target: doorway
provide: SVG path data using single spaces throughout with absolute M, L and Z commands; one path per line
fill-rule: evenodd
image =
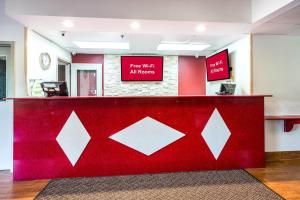
M 61 59 L 58 59 L 57 72 L 57 79 L 58 81 L 62 81 L 66 82 L 69 93 L 70 95 L 71 91 L 71 76 L 70 78 L 71 70 L 71 64 Z
M 74 96 L 101 96 L 102 94 L 102 71 L 101 69 L 102 65 L 100 64 L 73 64 L 72 67 L 72 71 L 71 75 L 72 79 L 71 84 L 72 82 L 72 88 L 71 95 Z
M 12 44 L 11 44 L 7 42 L 0 42 L 0 99 L 1 99 L 14 96 L 13 81 L 13 71 L 12 48 Z

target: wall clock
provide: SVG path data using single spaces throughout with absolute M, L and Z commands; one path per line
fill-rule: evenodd
M 51 63 L 51 59 L 49 54 L 47 53 L 41 53 L 39 59 L 40 67 L 44 70 L 48 70 L 50 67 Z

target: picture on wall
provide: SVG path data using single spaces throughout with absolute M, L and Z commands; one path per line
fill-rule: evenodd
M 162 81 L 163 79 L 163 56 L 121 56 L 121 80 L 124 81 Z

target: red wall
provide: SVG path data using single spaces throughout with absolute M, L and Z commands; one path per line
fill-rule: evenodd
M 72 56 L 72 63 L 101 63 L 103 66 L 104 62 L 104 55 L 102 54 L 77 54 L 74 56 Z
M 193 56 L 179 56 L 178 59 L 179 59 L 178 84 L 178 95 L 205 95 L 206 93 L 206 72 L 205 61 L 205 57 L 200 57 L 196 58 Z

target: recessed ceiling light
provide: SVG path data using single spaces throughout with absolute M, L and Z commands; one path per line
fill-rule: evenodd
M 74 23 L 70 20 L 66 20 L 61 23 L 65 26 L 65 27 L 70 28 L 74 26 Z
M 135 21 L 136 22 L 132 22 L 130 25 L 131 29 L 136 30 L 140 29 L 141 26 L 140 23 Z
M 197 32 L 202 32 L 206 30 L 206 26 L 202 24 L 198 24 L 195 29 L 196 29 Z
M 73 43 L 80 48 L 91 49 L 129 49 L 129 43 L 127 42 L 86 42 L 74 41 Z
M 188 44 L 172 43 L 163 43 L 158 45 L 157 50 L 168 50 L 172 51 L 174 50 L 181 51 L 179 50 L 186 51 L 201 51 L 209 47 L 211 45 L 207 44 L 196 44 L 192 43 Z

